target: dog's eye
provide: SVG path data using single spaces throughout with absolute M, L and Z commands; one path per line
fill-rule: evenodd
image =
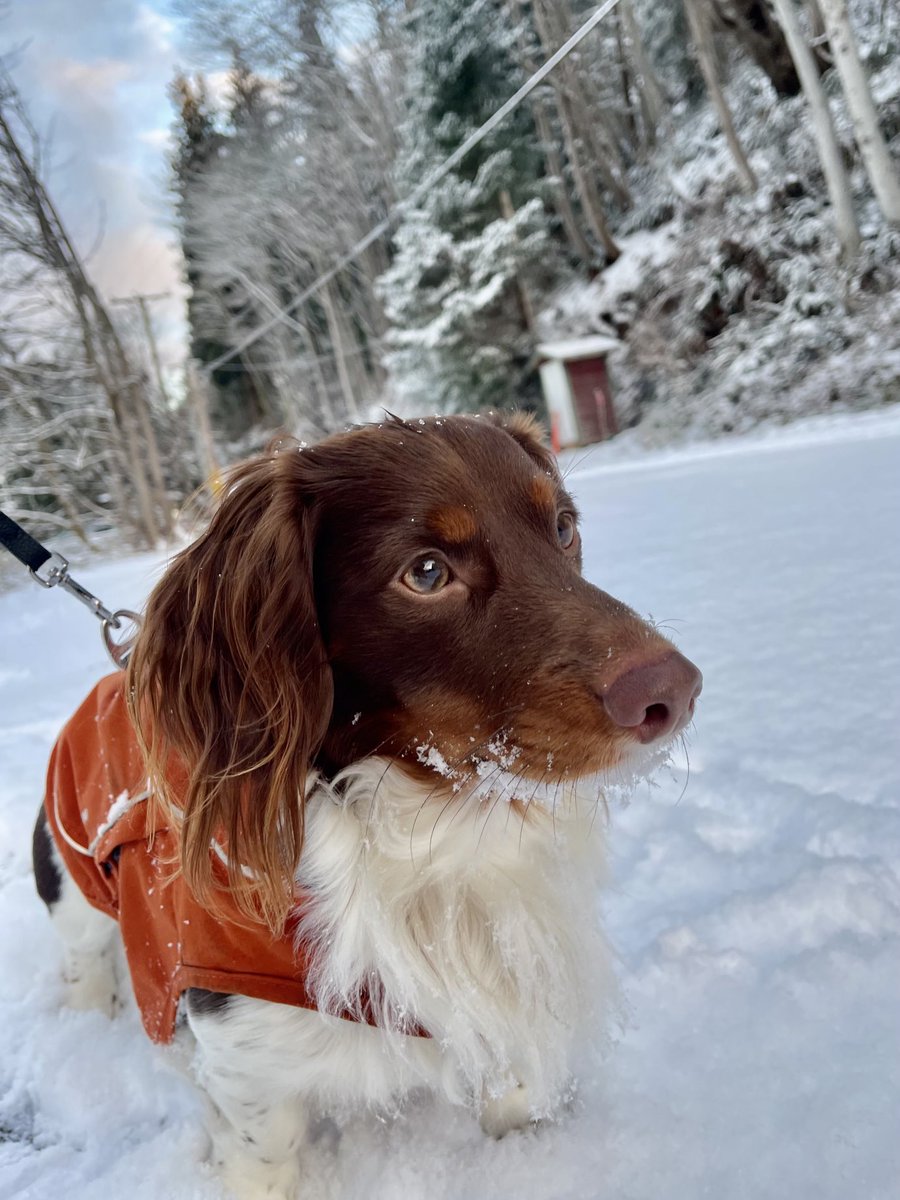
M 432 556 L 425 556 L 413 563 L 402 577 L 402 581 L 407 588 L 419 594 L 432 594 L 441 590 L 450 580 L 451 576 L 449 568 L 442 559 Z
M 567 550 L 571 548 L 575 542 L 577 530 L 574 517 L 569 513 L 560 513 L 557 519 L 557 536 L 562 549 Z

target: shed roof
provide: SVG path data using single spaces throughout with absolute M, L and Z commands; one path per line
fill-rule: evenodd
M 544 342 L 536 345 L 536 353 L 544 360 L 575 361 L 595 357 L 602 357 L 623 344 L 617 338 L 601 334 L 596 334 L 583 337 L 554 342 Z

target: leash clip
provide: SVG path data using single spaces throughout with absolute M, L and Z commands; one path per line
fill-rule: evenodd
M 28 570 L 33 580 L 46 589 L 61 587 L 91 611 L 102 623 L 103 642 L 110 657 L 116 667 L 121 669 L 126 665 L 135 641 L 141 620 L 138 614 L 130 610 L 111 611 L 92 593 L 69 575 L 69 561 L 58 552 L 49 550 L 30 535 L 15 521 L 0 510 L 0 545 L 10 552 Z M 113 630 L 122 631 L 118 639 L 113 638 Z
M 29 568 L 32 577 L 45 588 L 59 586 L 86 606 L 102 621 L 111 623 L 115 629 L 119 624 L 116 615 L 105 607 L 99 599 L 70 576 L 68 572 L 69 561 L 57 552 L 51 552 L 45 564 L 36 570 Z M 44 575 L 37 573 L 45 571 Z
M 106 608 L 101 600 L 71 577 L 68 572 L 69 564 L 67 559 L 54 550 L 39 568 L 29 568 L 32 578 L 43 587 L 48 589 L 59 586 L 92 611 L 102 623 L 102 638 L 109 657 L 118 669 L 123 669 L 127 664 L 140 624 L 140 615 L 130 610 L 123 609 L 113 612 Z M 128 625 L 134 628 L 118 641 L 113 636 L 113 631 L 117 631 Z
M 33 579 L 43 587 L 49 589 L 61 583 L 67 577 L 69 562 L 62 555 L 52 550 L 43 565 L 37 569 L 29 567 L 29 572 Z

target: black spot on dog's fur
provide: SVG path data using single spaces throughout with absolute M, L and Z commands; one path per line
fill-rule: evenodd
M 33 834 L 33 866 L 37 892 L 49 909 L 58 902 L 61 896 L 62 878 L 54 856 L 53 842 L 48 826 L 43 804 L 39 811 Z
M 212 991 L 201 988 L 196 987 L 187 989 L 185 995 L 188 1008 L 191 1014 L 198 1016 L 213 1016 L 222 1014 L 227 1008 L 232 998 L 231 994 Z

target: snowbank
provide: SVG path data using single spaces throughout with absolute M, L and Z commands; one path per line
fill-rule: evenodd
M 558 1124 L 496 1142 L 485 1140 L 470 1117 L 424 1099 L 388 1122 L 362 1115 L 340 1130 L 322 1124 L 305 1155 L 306 1196 L 351 1200 L 507 1198 L 544 1200 L 795 1197 L 799 1200 L 896 1200 L 900 1166 L 897 1116 L 900 1106 L 900 776 L 895 748 L 900 712 L 900 549 L 895 532 L 900 500 L 900 418 L 887 412 L 706 447 L 614 462 L 607 446 L 568 472 L 583 513 L 588 577 L 676 630 L 679 643 L 704 669 L 705 688 L 690 746 L 690 777 L 681 763 L 610 815 L 614 886 L 599 900 L 619 961 L 629 1021 L 602 1064 L 584 1061 L 577 1102 Z M 91 618 L 66 597 L 28 587 L 0 598 L 4 642 L 0 700 L 0 1200 L 86 1200 L 125 1193 L 134 1200 L 211 1200 L 221 1194 L 202 1163 L 204 1143 L 198 1100 L 144 1037 L 133 1013 L 114 1019 L 62 1010 L 58 949 L 29 877 L 28 842 L 47 752 L 59 724 L 106 663 Z M 107 564 L 81 574 L 109 603 L 133 605 L 147 589 L 159 562 L 148 557 Z

